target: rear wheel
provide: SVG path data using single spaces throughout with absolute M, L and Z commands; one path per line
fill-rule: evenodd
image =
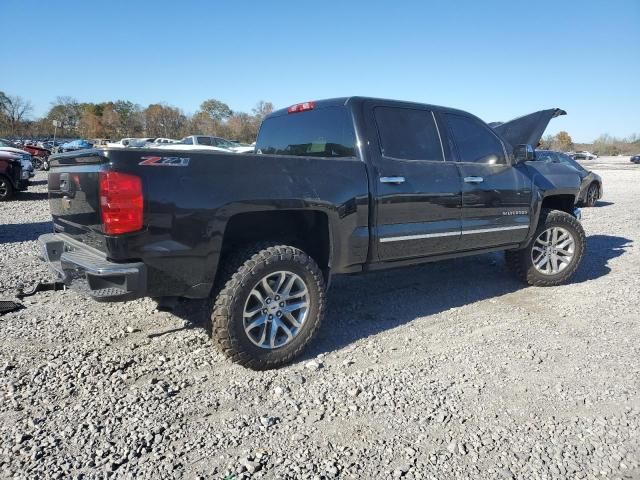
M 213 340 L 220 350 L 233 361 L 247 367 L 258 370 L 276 368 L 289 362 L 302 352 L 318 331 L 325 310 L 325 285 L 321 271 L 313 259 L 297 248 L 283 245 L 267 246 L 262 245 L 238 252 L 229 260 L 225 271 L 229 272 L 227 280 L 215 301 L 211 318 L 211 328 Z
M 587 191 L 585 205 L 588 207 L 593 207 L 596 205 L 598 197 L 599 189 L 597 184 L 596 183 L 592 183 L 589 187 Z
M 563 284 L 571 278 L 577 269 L 584 255 L 586 240 L 584 230 L 576 218 L 564 212 L 555 210 L 543 210 L 533 239 L 525 249 L 507 251 L 505 256 L 508 267 L 519 277 L 531 285 L 538 286 L 553 286 Z
M 13 187 L 10 181 L 6 177 L 0 176 L 0 201 L 5 201 L 10 199 L 13 197 L 14 191 Z

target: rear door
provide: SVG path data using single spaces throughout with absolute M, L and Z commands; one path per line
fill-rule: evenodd
M 379 134 L 370 136 L 369 150 L 374 169 L 375 223 L 375 242 L 378 261 L 389 261 L 447 253 L 458 249 L 461 225 L 461 185 L 458 171 L 455 164 L 445 162 L 443 149 L 434 115 L 430 109 L 417 106 L 406 107 L 380 102 L 368 102 L 365 106 L 368 130 Z
M 491 129 L 478 119 L 469 115 L 448 112 L 439 114 L 445 131 L 447 146 L 458 169 L 462 180 L 462 223 L 461 250 L 471 250 L 522 242 L 525 238 L 530 225 L 531 181 L 523 171 L 526 166 L 512 166 L 502 142 Z

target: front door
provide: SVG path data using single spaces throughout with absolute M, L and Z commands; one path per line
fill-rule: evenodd
M 444 153 L 434 115 L 429 109 L 417 107 L 407 108 L 370 102 L 366 108 L 369 131 L 378 131 L 378 138 L 371 139 L 369 150 L 373 161 L 375 176 L 374 185 L 376 227 L 375 234 L 377 257 L 381 262 L 435 255 L 455 251 L 459 247 L 461 223 L 461 185 L 458 170 L 455 164 L 444 161 Z
M 446 130 L 447 145 L 459 170 L 462 181 L 462 224 L 461 249 L 468 250 L 493 247 L 521 242 L 526 238 L 531 220 L 531 180 L 522 172 L 526 165 L 512 166 L 507 156 L 502 142 L 490 128 L 474 117 L 461 114 L 443 113 L 438 116 L 446 127 L 440 130 Z

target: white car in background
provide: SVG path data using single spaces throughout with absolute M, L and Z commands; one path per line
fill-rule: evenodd
M 131 137 L 129 138 L 124 138 L 116 142 L 110 142 L 106 144 L 107 147 L 114 148 L 120 148 L 135 147 L 139 148 L 144 147 L 149 143 L 154 141 L 155 139 L 154 137 L 150 137 L 138 138 Z
M 156 144 L 177 144 L 181 142 L 178 140 L 167 138 L 161 137 L 155 139 L 151 142 L 153 146 L 156 146 Z
M 192 135 L 184 138 L 178 143 L 168 144 L 154 145 L 155 148 L 165 148 L 175 150 L 209 150 L 225 152 L 232 152 L 231 147 L 236 145 L 233 143 L 219 137 L 199 135 Z

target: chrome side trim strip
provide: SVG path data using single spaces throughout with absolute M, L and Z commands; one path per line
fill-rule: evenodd
M 463 236 L 464 235 L 469 234 L 484 233 L 500 231 L 505 231 L 523 229 L 529 229 L 529 225 L 518 225 L 516 226 L 500 227 L 496 227 L 484 229 L 465 230 L 461 232 Z
M 530 225 L 516 225 L 518 226 L 496 227 L 483 229 L 479 229 L 460 231 L 443 232 L 437 233 L 410 235 L 406 236 L 388 237 L 378 239 L 381 243 L 412 240 L 433 238 L 453 236 L 474 234 L 523 229 L 528 229 Z
M 420 234 L 405 236 L 392 237 L 388 237 L 380 238 L 379 241 L 383 243 L 388 242 L 412 240 L 431 238 L 452 236 L 456 236 L 460 235 L 460 231 L 454 231 L 452 232 L 446 232 L 426 234 Z

